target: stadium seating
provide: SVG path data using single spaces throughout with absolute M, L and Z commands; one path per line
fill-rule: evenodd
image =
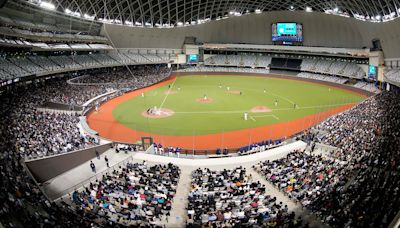
M 1 59 L 0 57 L 0 67 L 3 71 L 7 73 L 6 75 L 5 73 L 5 78 L 3 78 L 3 80 L 7 80 L 12 79 L 17 77 L 21 77 L 29 75 L 29 72 L 28 72 L 17 66 L 13 64 L 5 59 Z
M 267 56 L 251 55 L 215 55 L 205 59 L 204 65 L 209 66 L 234 66 L 239 67 L 237 66 L 248 67 L 260 67 L 269 69 L 269 67 L 272 58 Z
M 73 60 L 73 59 L 68 56 L 50 56 L 49 59 L 56 63 L 65 69 L 75 70 L 83 67 L 80 65 Z
M 107 220 L 109 219 L 118 223 L 127 225 L 136 226 L 154 224 L 163 219 L 170 214 L 171 206 L 176 189 L 180 174 L 180 168 L 172 164 L 164 165 L 156 165 L 150 166 L 145 163 L 140 164 L 136 163 L 129 163 L 123 168 L 117 169 L 103 176 L 101 180 L 92 183 L 83 191 L 76 191 L 72 193 L 72 201 L 78 210 L 85 209 L 89 212 L 93 211 L 101 218 Z M 96 210 L 101 207 L 100 211 Z
M 299 77 L 305 78 L 318 80 L 332 82 L 340 84 L 344 84 L 348 79 L 347 78 L 343 78 L 334 76 L 325 75 L 312 73 L 303 72 L 296 75 Z
M 379 92 L 379 90 L 375 85 L 374 83 L 371 83 L 360 81 L 358 82 L 353 86 L 364 90 L 365 90 L 375 93 Z
M 46 40 L 69 41 L 71 40 L 84 42 L 88 42 L 107 43 L 108 39 L 106 37 L 94 35 L 88 35 L 82 34 L 82 31 L 73 30 L 69 28 L 63 28 L 63 26 L 58 26 L 47 24 L 32 22 L 21 19 L 11 18 L 3 14 L 0 18 L 0 34 L 7 35 L 15 36 L 28 39 L 39 40 Z
M 355 63 L 351 62 L 335 61 L 331 60 L 315 59 L 304 59 L 301 64 L 301 71 L 322 74 L 334 75 L 352 78 L 356 78 L 360 79 L 365 77 L 365 72 Z
M 395 83 L 400 83 L 400 69 L 394 68 L 393 69 L 389 69 L 385 71 L 384 76 L 391 81 Z
M 61 66 L 55 63 L 49 59 L 43 56 L 31 56 L 29 57 L 28 57 L 31 61 L 37 65 L 43 67 L 41 68 L 48 70 L 46 71 L 54 72 L 58 71 L 62 69 Z
M 233 170 L 213 171 L 209 169 L 197 169 L 192 174 L 192 189 L 189 194 L 188 217 L 188 226 L 199 226 L 208 224 L 212 224 L 220 227 L 225 225 L 250 227 L 265 224 L 274 225 L 279 227 L 288 226 L 294 221 L 294 214 L 289 214 L 287 206 L 280 203 L 274 198 L 267 194 L 265 186 L 258 182 L 252 180 L 252 176 L 247 174 L 245 168 L 239 167 Z
M 121 51 L 117 52 L 111 52 L 108 54 L 68 55 L 59 55 L 46 57 L 44 56 L 34 55 L 23 57 L 12 57 L 0 58 L 0 65 L 3 73 L 0 73 L 1 80 L 7 80 L 25 76 L 38 74 L 43 75 L 55 73 L 62 71 L 67 71 L 80 70 L 88 68 L 108 67 L 115 66 L 163 63 L 167 63 L 171 61 L 171 56 L 168 54 L 145 54 L 131 53 L 128 51 Z
M 335 187 L 336 183 L 346 181 L 346 171 L 344 168 L 345 163 L 341 163 L 341 162 L 326 156 L 310 154 L 296 151 L 289 154 L 284 158 L 278 160 L 261 162 L 253 167 L 255 170 L 261 173 L 271 182 L 284 192 L 285 192 L 291 197 L 301 202 L 303 206 L 307 206 L 319 197 L 319 193 Z M 324 175 L 330 175 L 329 179 Z
M 263 73 L 265 74 L 271 72 L 267 69 L 259 68 L 247 68 L 227 67 L 220 67 L 202 66 L 198 66 L 196 67 L 191 67 L 183 69 L 179 69 L 178 71 L 183 72 L 238 72 L 257 73 Z

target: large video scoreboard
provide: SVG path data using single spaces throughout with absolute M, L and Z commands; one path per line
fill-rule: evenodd
M 304 41 L 303 36 L 303 25 L 298 23 L 292 23 L 294 22 L 290 23 L 276 23 L 272 24 L 272 41 L 274 44 L 281 45 L 302 45 L 303 41 Z

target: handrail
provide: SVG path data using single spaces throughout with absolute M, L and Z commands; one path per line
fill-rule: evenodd
M 112 172 L 118 168 L 122 165 L 128 164 L 129 162 L 133 161 L 133 158 L 134 157 L 130 156 L 125 159 L 111 166 L 105 170 L 101 172 L 95 174 L 95 175 L 88 178 L 71 187 L 68 188 L 56 194 L 51 200 L 53 201 L 57 201 L 67 195 L 69 196 L 74 190 L 77 190 L 84 187 L 93 181 L 99 180 L 104 174 L 107 174 Z
M 400 227 L 400 210 L 396 215 L 394 219 L 392 221 L 388 227 L 391 228 L 396 228 Z

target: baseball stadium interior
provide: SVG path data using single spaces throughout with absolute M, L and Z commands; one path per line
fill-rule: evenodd
M 400 0 L 111 0 L 0 0 L 0 227 L 53 227 L 182 227 L 217 228 L 221 227 L 346 228 L 400 228 Z

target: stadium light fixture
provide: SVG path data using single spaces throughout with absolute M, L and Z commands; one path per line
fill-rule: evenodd
M 183 22 L 177 22 L 177 26 L 183 26 Z
M 375 18 L 376 20 L 380 20 L 381 18 L 380 14 L 379 16 L 378 14 Z
M 45 2 L 41 1 L 39 4 L 39 6 L 45 9 L 51 10 L 55 10 L 55 5 L 49 2 Z
M 83 14 L 85 15 L 83 16 L 85 19 L 94 20 L 95 16 L 91 16 L 87 14 Z
M 313 12 L 312 7 L 309 7 L 307 6 L 305 10 L 307 12 L 312 12 L 312 10 Z
M 290 6 L 290 11 L 294 11 L 295 9 L 293 5 Z
M 71 10 L 67 8 L 66 10 L 65 8 L 64 12 L 67 14 L 71 14 L 73 12 Z
M 339 8 L 337 6 L 336 9 L 335 7 L 333 11 L 336 13 L 340 12 L 339 11 Z
M 262 12 L 261 9 L 256 9 L 255 12 L 256 14 L 260 14 Z
M 81 14 L 78 12 L 73 12 L 72 15 L 76 17 L 81 17 Z

